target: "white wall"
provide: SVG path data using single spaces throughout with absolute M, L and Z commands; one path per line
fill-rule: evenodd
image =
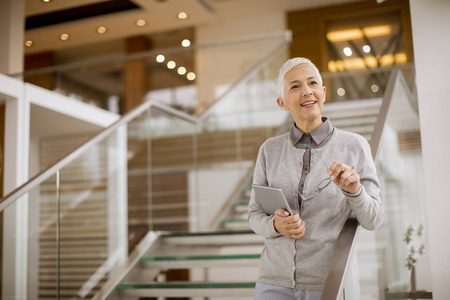
M 448 114 L 450 110 L 450 85 L 448 81 L 450 62 L 450 36 L 447 31 L 450 27 L 450 0 L 410 0 L 412 26 L 416 71 L 416 78 L 418 93 L 424 164 L 429 238 L 433 293 L 433 299 L 447 299 L 450 291 L 449 281 L 450 275 L 450 260 L 448 250 L 450 246 L 450 235 L 447 231 L 450 227 L 450 199 L 448 190 L 450 163 L 449 155 L 450 143 Z

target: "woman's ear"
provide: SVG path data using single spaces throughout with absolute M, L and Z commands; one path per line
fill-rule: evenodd
M 278 106 L 282 108 L 283 110 L 288 111 L 288 109 L 286 105 L 285 104 L 284 100 L 280 97 L 279 98 L 278 96 L 277 101 Z
M 326 100 L 326 88 L 327 87 L 323 86 L 324 96 L 324 103 Z

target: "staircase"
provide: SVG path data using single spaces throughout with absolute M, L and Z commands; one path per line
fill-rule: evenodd
M 239 299 L 252 299 L 258 265 L 259 256 L 263 247 L 263 239 L 250 231 L 246 222 L 247 212 L 251 189 L 252 174 L 250 173 L 238 188 L 238 192 L 225 212 L 218 218 L 222 219 L 216 231 L 210 233 L 172 234 L 162 235 L 157 241 L 140 259 L 138 263 L 121 283 L 117 287 L 117 295 L 122 299 L 138 299 L 142 297 L 206 297 L 210 299 L 217 297 Z M 360 134 L 370 139 L 381 103 L 381 99 L 327 104 L 324 115 L 329 118 L 334 126 Z M 188 275 L 181 280 L 170 280 L 171 271 L 181 269 L 187 271 Z
M 135 267 L 116 288 L 122 299 L 136 299 L 143 297 L 238 297 L 251 300 L 257 272 L 258 262 L 264 241 L 249 230 L 246 220 L 252 175 L 251 171 L 239 188 L 235 196 L 228 202 L 228 206 L 217 219 L 221 220 L 215 232 L 206 233 L 161 235 L 157 242 L 148 250 Z M 128 146 L 130 157 L 128 164 L 129 207 L 128 208 L 130 253 L 150 229 L 177 232 L 187 232 L 189 228 L 188 184 L 187 171 L 196 163 L 198 167 L 240 160 L 254 160 L 261 143 L 276 132 L 274 128 L 222 132 L 207 132 L 197 136 L 197 161 L 194 161 L 194 140 L 192 136 L 164 137 L 152 141 L 152 174 L 148 173 L 148 146 L 146 141 L 130 140 Z M 108 279 L 107 274 L 98 280 L 96 285 L 83 294 L 83 286 L 107 258 L 106 176 L 105 165 L 101 160 L 91 159 L 105 156 L 98 153 L 89 153 L 86 159 L 65 168 L 62 174 L 61 229 L 61 273 L 60 292 L 62 299 L 81 294 L 91 298 Z M 41 208 L 39 291 L 40 299 L 56 299 L 56 265 L 53 260 L 56 248 L 54 220 L 49 219 L 56 211 L 54 178 L 40 188 L 43 201 Z M 339 103 L 326 103 L 323 115 L 329 117 L 335 127 L 358 133 L 370 139 L 382 99 Z M 151 195 L 146 187 L 150 180 L 152 184 Z M 52 145 L 49 149 L 65 149 Z M 149 219 L 153 220 L 151 228 L 148 223 Z M 97 152 L 105 151 L 98 147 Z M 149 217 L 150 205 L 152 213 Z
M 208 299 L 216 299 L 213 297 L 231 297 L 235 299 L 253 299 L 253 291 L 257 274 L 260 254 L 265 240 L 249 231 L 231 231 L 229 232 L 195 233 L 187 234 L 166 234 L 159 237 L 139 260 L 132 270 L 117 287 L 116 295 L 123 299 L 138 299 L 142 297 L 208 297 Z M 171 271 L 182 269 L 187 270 L 188 276 L 187 280 L 175 280 L 168 278 Z

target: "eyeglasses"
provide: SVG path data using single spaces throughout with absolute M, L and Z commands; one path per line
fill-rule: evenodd
M 297 189 L 302 200 L 305 201 L 309 200 L 313 198 L 329 185 L 331 182 L 331 178 L 326 178 L 321 181 L 313 191 L 311 191 L 304 195 L 303 194 L 299 189 L 298 191 L 298 187 L 288 171 L 284 163 L 282 161 L 282 165 L 289 177 L 292 183 L 296 189 Z M 310 146 L 311 145 L 304 144 L 304 146 L 310 149 L 315 152 L 323 163 L 326 168 L 327 171 L 329 168 L 321 156 L 318 150 Z

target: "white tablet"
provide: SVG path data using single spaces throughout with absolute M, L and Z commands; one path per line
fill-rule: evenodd
M 277 188 L 257 185 L 252 185 L 255 192 L 256 199 L 262 206 L 266 214 L 270 215 L 274 215 L 277 209 L 283 209 L 287 211 L 292 215 L 293 215 L 288 203 L 281 189 Z

